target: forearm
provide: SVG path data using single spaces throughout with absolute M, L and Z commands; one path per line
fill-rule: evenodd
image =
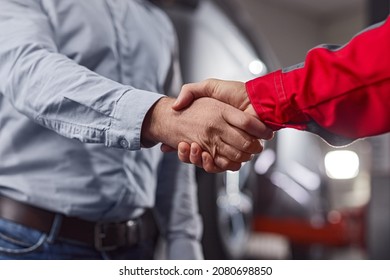
M 38 123 L 66 137 L 78 139 L 83 142 L 96 143 L 102 143 L 109 147 L 114 147 L 130 149 L 138 149 L 140 145 L 140 134 L 143 117 L 149 109 L 161 96 L 157 94 L 135 89 L 115 82 L 98 75 L 58 54 L 51 54 L 44 50 L 29 55 L 35 58 L 28 61 L 22 57 L 17 63 L 24 66 L 15 65 L 9 75 L 13 82 L 2 91 L 13 103 L 16 109 Z M 120 145 L 120 140 L 127 140 L 128 146 L 124 147 Z
M 324 46 L 317 47 L 309 52 L 304 64 L 295 66 L 296 68 L 285 69 L 251 81 L 246 84 L 250 99 L 261 119 L 276 130 L 285 127 L 305 129 L 313 122 L 331 133 L 337 134 L 349 138 L 355 138 L 373 135 L 390 131 L 390 120 L 387 113 L 390 106 L 390 95 L 388 94 L 390 86 L 390 53 L 390 23 L 388 22 L 379 27 L 375 27 L 359 34 L 343 47 L 335 49 Z
M 18 111 L 40 124 L 66 137 L 77 139 L 83 142 L 92 143 L 102 143 L 109 147 L 115 147 L 129 149 L 140 149 L 140 142 L 141 126 L 145 115 L 149 109 L 162 95 L 135 89 L 129 86 L 125 86 L 101 76 L 59 53 L 55 41 L 48 19 L 37 3 L 32 1 L 22 5 L 9 1 L 3 1 L 0 13 L 0 59 L 0 91 Z

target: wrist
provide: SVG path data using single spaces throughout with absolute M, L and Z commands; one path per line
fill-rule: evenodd
M 164 142 L 165 136 L 170 129 L 164 124 L 169 123 L 165 120 L 169 117 L 169 112 L 174 101 L 173 98 L 166 97 L 162 97 L 151 107 L 145 116 L 142 126 L 141 133 L 141 140 L 142 146 L 148 148 L 153 146 L 160 142 Z

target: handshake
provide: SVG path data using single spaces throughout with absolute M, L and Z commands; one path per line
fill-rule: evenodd
M 263 148 L 261 139 L 270 140 L 273 136 L 273 131 L 260 121 L 250 101 L 246 91 L 245 83 L 234 81 L 225 81 L 213 79 L 209 79 L 202 82 L 184 85 L 180 94 L 176 100 L 167 97 L 160 99 L 148 113 L 143 123 L 142 134 L 143 141 L 155 143 L 159 142 L 163 143 L 160 149 L 164 152 L 171 152 L 177 150 L 179 159 L 184 162 L 191 163 L 211 173 L 221 172 L 227 170 L 239 170 L 243 161 L 248 161 L 256 154 L 261 152 Z
M 344 146 L 360 138 L 378 135 L 390 132 L 390 119 L 389 115 L 390 101 L 390 78 L 388 49 L 390 45 L 390 40 L 385 40 L 390 33 L 390 19 L 370 29 L 362 32 L 341 48 L 326 45 L 310 50 L 304 63 L 272 72 L 264 76 L 256 78 L 245 83 L 210 79 L 199 83 L 185 85 L 176 101 L 170 98 L 161 98 L 147 114 L 142 127 L 141 138 L 145 147 L 145 141 L 161 142 L 163 151 L 177 150 L 179 159 L 184 162 L 192 163 L 210 172 L 218 172 L 226 170 L 239 170 L 242 162 L 250 160 L 252 155 L 262 151 L 262 143 L 260 139 L 272 139 L 273 131 L 287 127 L 310 132 L 319 136 L 328 143 L 335 146 Z M 375 46 L 376 51 L 369 50 L 371 55 L 367 55 L 367 46 Z

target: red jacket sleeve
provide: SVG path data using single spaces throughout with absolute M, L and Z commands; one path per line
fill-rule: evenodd
M 257 113 L 262 120 L 275 130 L 286 127 L 290 127 L 305 130 L 310 130 L 310 124 L 314 123 L 329 133 L 352 139 L 380 134 L 390 131 L 390 16 L 387 21 L 374 25 L 358 34 L 347 44 L 341 47 L 326 45 L 319 46 L 309 51 L 304 63 L 288 68 L 274 72 L 247 82 L 246 86 L 249 97 Z

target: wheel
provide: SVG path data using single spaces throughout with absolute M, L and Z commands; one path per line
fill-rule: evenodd
M 197 170 L 199 205 L 200 213 L 203 219 L 204 228 L 202 242 L 205 259 L 240 259 L 244 257 L 249 236 L 250 235 L 253 209 L 253 203 L 251 195 L 245 184 L 245 168 L 239 172 L 227 172 L 216 174 L 210 174 L 201 170 Z

